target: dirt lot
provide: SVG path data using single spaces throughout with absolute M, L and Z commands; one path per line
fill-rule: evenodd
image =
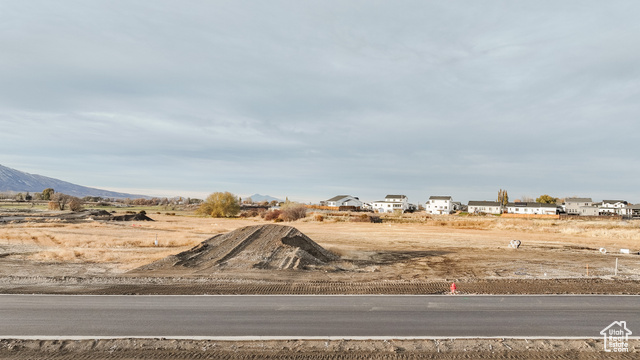
M 450 281 L 456 281 L 461 293 L 615 293 L 640 294 L 640 222 L 535 220 L 448 216 L 428 218 L 415 214 L 404 218 L 390 217 L 380 224 L 349 221 L 354 217 L 344 216 L 325 217 L 324 221 L 316 221 L 312 215 L 301 221 L 289 223 L 320 245 L 341 257 L 340 271 L 251 269 L 240 271 L 212 270 L 207 274 L 191 275 L 170 272 L 148 274 L 129 271 L 159 259 L 190 249 L 210 237 L 246 226 L 268 223 L 258 218 L 242 219 L 218 219 L 148 213 L 156 222 L 61 221 L 53 219 L 0 224 L 0 291 L 7 293 L 22 292 L 145 293 L 313 293 L 446 293 Z M 509 248 L 509 241 L 518 238 L 522 243 L 519 249 Z M 619 254 L 621 248 L 630 249 L 633 254 Z M 599 251 L 600 247 L 607 248 L 607 255 Z M 614 275 L 617 258 L 618 274 Z
M 640 294 L 640 255 L 618 253 L 621 247 L 637 254 L 640 247 L 640 222 L 534 220 L 447 216 L 429 218 L 417 214 L 401 218 L 389 217 L 382 223 L 353 222 L 354 216 L 339 214 L 319 220 L 312 215 L 301 221 L 289 223 L 319 245 L 341 257 L 331 268 L 295 269 L 259 269 L 234 267 L 232 271 L 213 268 L 204 273 L 192 274 L 163 268 L 158 272 L 134 270 L 152 262 L 190 249 L 213 236 L 251 225 L 268 224 L 260 219 L 212 219 L 187 215 L 177 216 L 147 212 L 154 222 L 115 222 L 111 221 L 43 219 L 30 214 L 19 221 L 0 222 L 0 293 L 131 294 L 446 294 L 451 281 L 456 281 L 460 294 L 552 294 L 557 293 Z M 239 342 L 151 339 L 60 341 L 12 340 L 0 340 L 0 358 L 23 359 L 41 358 L 62 359 L 250 359 L 261 358 L 284 359 L 403 359 L 418 358 L 441 359 L 605 359 L 600 340 L 516 340 L 494 339 L 364 341 L 265 341 Z M 631 341 L 631 352 L 617 358 L 636 359 L 640 344 Z M 507 246 L 514 238 L 523 244 L 518 250 Z M 607 249 L 606 255 L 598 251 L 602 246 Z M 614 275 L 617 258 L 618 274 Z

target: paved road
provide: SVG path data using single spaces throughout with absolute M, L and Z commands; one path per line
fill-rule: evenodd
M 598 337 L 601 330 L 614 321 L 624 320 L 635 335 L 640 334 L 640 296 L 188 296 L 77 296 L 43 295 L 0 295 L 0 338 L 40 336 L 71 337 L 81 336 L 104 337 L 240 337 L 248 336 L 293 337 L 514 337 Z

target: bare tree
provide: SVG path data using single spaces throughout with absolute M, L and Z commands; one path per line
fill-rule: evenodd
M 58 209 L 64 211 L 68 206 L 71 211 L 78 211 L 82 210 L 82 200 L 76 197 L 69 195 L 61 193 L 56 193 L 52 195 L 51 200 L 49 204 L 49 209 Z

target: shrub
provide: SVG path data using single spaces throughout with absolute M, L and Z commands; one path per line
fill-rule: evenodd
M 282 211 L 281 217 L 283 221 L 295 221 L 302 218 L 306 217 L 306 212 L 307 210 L 305 206 L 301 204 L 292 204 L 285 207 Z
M 362 214 L 351 218 L 351 221 L 354 222 L 371 222 L 369 215 L 365 214 Z
M 373 223 L 382 223 L 382 219 L 378 216 L 370 216 L 370 222 Z
M 81 199 L 75 197 L 71 199 L 68 204 L 70 210 L 74 212 L 82 211 L 83 209 L 83 204 L 81 200 Z
M 214 217 L 232 217 L 237 215 L 240 211 L 240 206 L 239 199 L 234 195 L 228 192 L 217 192 L 208 196 L 206 200 L 201 204 L 197 211 L 198 214 L 206 215 Z
M 278 219 L 282 212 L 279 210 L 269 210 L 262 215 L 263 219 L 269 221 Z
M 314 219 L 314 220 L 319 222 L 323 222 L 324 218 L 325 217 L 321 214 L 315 214 Z
M 60 210 L 60 206 L 58 202 L 53 201 L 49 201 L 48 204 L 48 209 L 51 210 Z
M 239 216 L 245 218 L 253 217 L 257 217 L 259 215 L 258 210 L 254 209 L 249 209 L 251 210 L 245 210 L 241 212 Z

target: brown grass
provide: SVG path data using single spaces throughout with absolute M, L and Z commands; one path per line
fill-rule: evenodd
M 385 223 L 352 222 L 350 214 L 326 215 L 321 222 L 314 216 L 291 224 L 329 250 L 344 256 L 381 251 L 432 251 L 455 252 L 459 261 L 481 261 L 503 253 L 510 239 L 520 239 L 526 247 L 558 251 L 569 248 L 628 248 L 640 251 L 640 221 L 588 221 L 532 219 L 506 219 L 495 217 L 426 216 L 420 213 L 383 217 Z M 54 223 L 26 223 L 0 225 L 0 246 L 25 245 L 30 249 L 25 259 L 41 262 L 56 262 L 112 264 L 122 272 L 188 249 L 218 233 L 227 232 L 243 226 L 270 222 L 258 218 L 222 219 L 154 214 L 155 222 L 90 222 L 74 224 Z M 438 258 L 415 265 L 417 273 L 428 270 Z M 549 254 L 540 250 L 540 262 Z M 159 246 L 153 245 L 157 235 Z M 567 252 L 567 262 L 571 258 Z

